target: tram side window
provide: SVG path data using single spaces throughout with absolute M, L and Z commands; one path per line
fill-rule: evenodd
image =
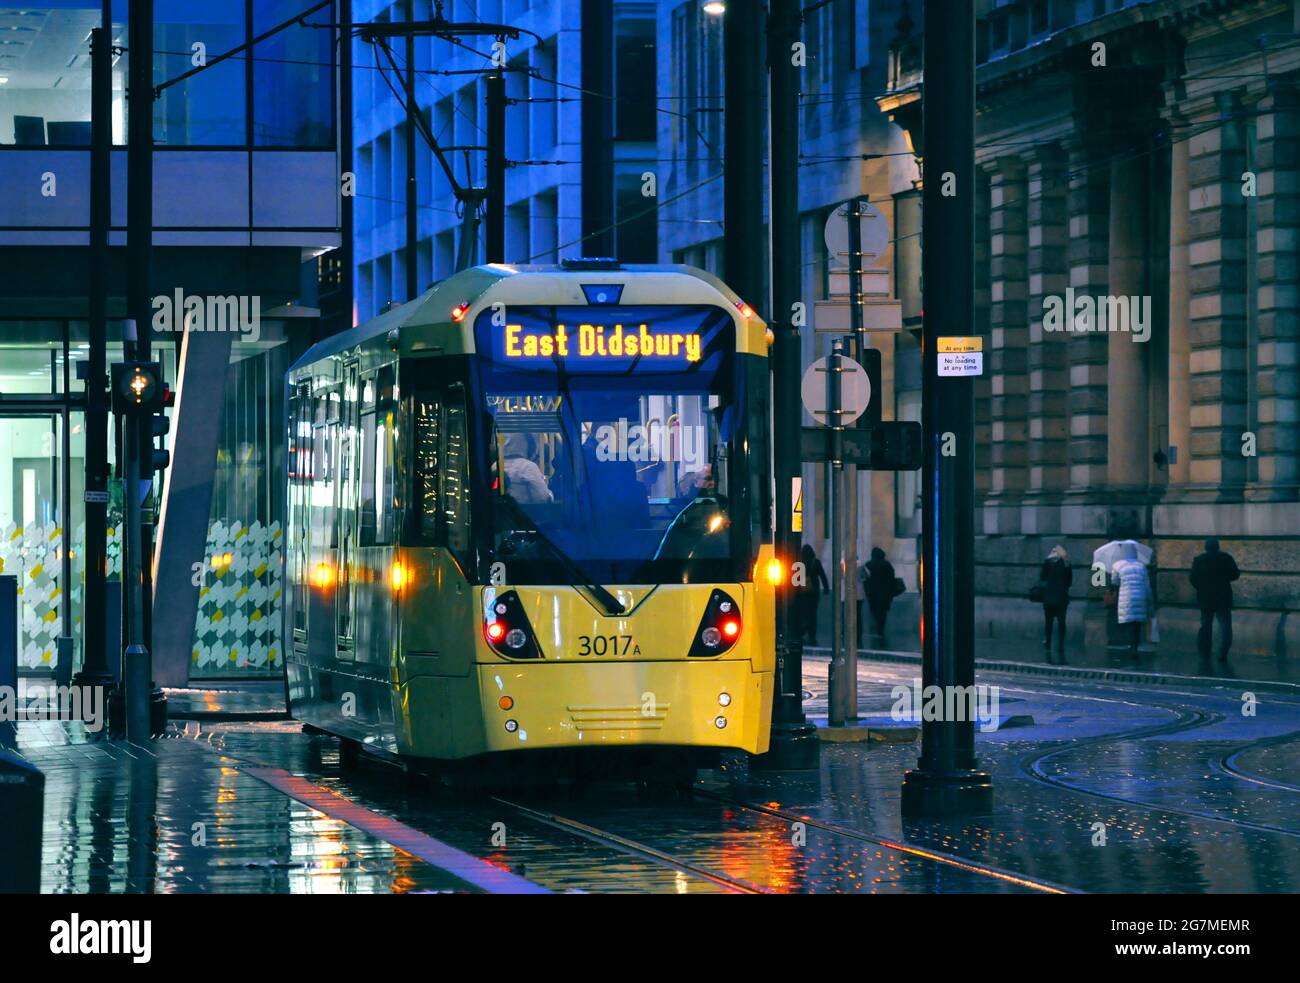
M 409 525 L 412 541 L 431 545 L 438 543 L 439 507 L 439 491 L 441 418 L 442 410 L 440 401 L 432 392 L 420 392 L 412 398 L 412 470 L 413 486 L 411 500 L 413 507 L 410 511 Z
M 377 375 L 376 410 L 376 428 L 373 479 L 375 487 L 375 544 L 386 545 L 393 543 L 395 528 L 394 510 L 397 506 L 395 491 L 395 475 L 398 462 L 395 451 L 397 418 L 395 400 L 395 373 L 392 365 L 381 367 Z
M 445 409 L 445 460 L 442 475 L 443 509 L 446 522 L 448 546 L 457 551 L 467 550 L 470 544 L 470 529 L 468 499 L 468 455 L 464 388 L 457 385 L 452 387 L 452 391 Z
M 468 550 L 470 543 L 470 524 L 468 494 L 468 456 L 467 417 L 463 387 L 456 385 L 446 401 L 427 391 L 416 394 L 412 400 L 412 508 L 409 513 L 408 528 L 412 540 L 429 545 L 443 545 L 458 551 Z
M 360 526 L 359 543 L 362 547 L 376 545 L 376 499 L 377 483 L 375 478 L 378 457 L 376 436 L 375 380 L 373 376 L 364 380 L 362 387 L 360 504 L 359 528 Z

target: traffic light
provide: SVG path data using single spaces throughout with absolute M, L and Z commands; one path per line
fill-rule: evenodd
M 160 364 L 156 362 L 121 362 L 112 365 L 112 408 L 114 413 L 122 415 L 140 415 L 161 408 L 165 387 L 162 381 Z
M 163 413 L 162 409 L 171 407 L 174 403 L 174 393 L 169 385 L 163 384 L 161 396 L 158 402 L 157 410 L 151 417 L 151 438 L 157 438 L 165 436 L 170 431 L 170 418 Z M 151 471 L 163 471 L 170 465 L 170 454 L 166 449 L 153 447 L 153 439 L 151 439 Z

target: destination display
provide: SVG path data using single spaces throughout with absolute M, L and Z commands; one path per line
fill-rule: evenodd
M 701 306 L 619 307 L 592 307 L 566 308 L 509 307 L 481 312 L 475 325 L 478 350 L 496 362 L 527 368 L 554 368 L 560 365 L 585 371 L 620 370 L 635 366 L 651 370 L 678 371 L 700 365 L 713 352 L 724 352 L 732 346 L 733 324 L 730 315 L 720 308 Z

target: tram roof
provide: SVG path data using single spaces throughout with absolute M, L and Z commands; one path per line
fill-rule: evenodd
M 683 303 L 727 302 L 736 307 L 743 300 L 717 277 L 707 271 L 684 264 L 625 264 L 593 267 L 544 265 L 486 264 L 461 271 L 434 285 L 415 299 L 390 310 L 362 324 L 332 336 L 312 346 L 290 367 L 290 371 L 345 351 L 399 328 L 405 351 L 424 346 L 419 343 L 430 339 L 428 329 L 449 327 L 453 307 L 467 304 L 467 315 L 473 313 L 492 286 L 515 280 L 521 289 L 528 289 L 544 279 L 564 288 L 553 299 L 530 299 L 529 303 L 585 306 L 587 302 L 580 285 L 625 282 L 633 274 L 644 284 L 647 274 L 659 274 L 666 278 L 690 278 L 704 285 L 698 296 L 679 300 Z M 767 326 L 755 315 L 750 323 L 762 330 Z M 663 284 L 661 280 L 654 289 L 657 302 Z M 466 315 L 463 325 L 471 324 L 474 317 Z M 643 300 L 629 300 L 633 303 L 649 303 Z

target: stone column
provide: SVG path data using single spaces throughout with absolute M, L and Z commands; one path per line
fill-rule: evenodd
M 1119 304 L 1097 297 L 1097 327 L 1101 325 L 1105 308 L 1107 359 L 1107 484 L 1112 489 L 1143 489 L 1147 488 L 1150 453 L 1147 373 L 1149 342 L 1141 343 L 1131 329 L 1143 306 L 1151 312 L 1147 275 L 1148 162 L 1143 154 L 1114 159 L 1110 166 L 1110 193 L 1108 259 L 1108 295 L 1119 300 Z M 1112 323 L 1127 302 L 1129 324 Z M 1147 317 L 1147 327 L 1152 328 L 1153 313 Z
M 1096 332 L 1069 333 L 1069 491 L 1084 497 L 1103 493 L 1107 475 L 1107 375 L 1108 343 L 1106 337 Z M 1108 248 L 1109 176 L 1104 160 L 1105 142 L 1084 132 L 1082 140 L 1068 142 L 1065 147 L 1069 156 L 1068 227 L 1069 286 L 1079 295 L 1098 296 L 1107 292 Z M 1067 327 L 1073 313 L 1066 311 Z
M 1257 126 L 1258 148 L 1258 254 L 1259 288 L 1257 310 L 1259 337 L 1257 355 L 1258 429 L 1258 485 L 1251 490 L 1251 498 L 1295 501 L 1300 495 L 1300 262 L 1300 82 L 1293 76 L 1275 81 L 1260 108 Z
M 1064 298 L 1068 284 L 1067 249 L 1067 162 L 1065 152 L 1055 144 L 1039 148 L 1030 160 L 1028 170 L 1028 427 L 1028 489 L 1041 498 L 1064 490 L 1068 484 L 1067 463 L 1067 399 L 1069 388 L 1068 333 L 1045 333 L 1043 324 L 1044 298 L 1053 297 Z
M 989 252 L 990 190 L 988 175 L 983 168 L 977 167 L 975 171 L 976 214 L 975 219 L 975 319 L 974 332 L 983 338 L 986 351 L 990 346 L 990 256 Z M 987 369 L 984 375 L 976 378 L 974 388 L 975 414 L 975 454 L 977 529 L 984 530 L 984 507 L 992 482 L 991 465 L 990 420 L 991 384 Z
M 1224 120 L 1216 126 L 1195 125 L 1189 143 L 1190 237 L 1189 249 L 1190 307 L 1191 451 L 1190 482 L 1218 500 L 1240 500 L 1248 470 L 1241 450 L 1246 413 L 1246 215 L 1242 193 L 1242 176 L 1245 162 L 1241 120 L 1229 117 L 1240 109 L 1232 93 L 1217 94 L 1212 111 L 1192 118 Z
M 1027 254 L 1027 221 L 1028 193 L 1024 163 L 1018 157 L 1007 156 L 986 165 L 990 181 L 989 267 L 990 299 L 990 343 L 986 358 L 986 371 L 990 377 L 990 497 L 985 512 L 985 533 L 1020 533 L 1018 506 L 1027 484 Z
M 1170 181 L 1170 240 L 1168 369 L 1168 445 L 1176 450 L 1176 460 L 1168 465 L 1170 486 L 1184 485 L 1189 481 L 1191 452 L 1190 333 L 1189 307 L 1190 303 L 1189 254 L 1190 227 L 1188 170 L 1189 164 L 1189 140 L 1183 132 L 1171 144 Z M 1170 122 L 1177 132 L 1186 124 L 1182 119 L 1171 115 Z

